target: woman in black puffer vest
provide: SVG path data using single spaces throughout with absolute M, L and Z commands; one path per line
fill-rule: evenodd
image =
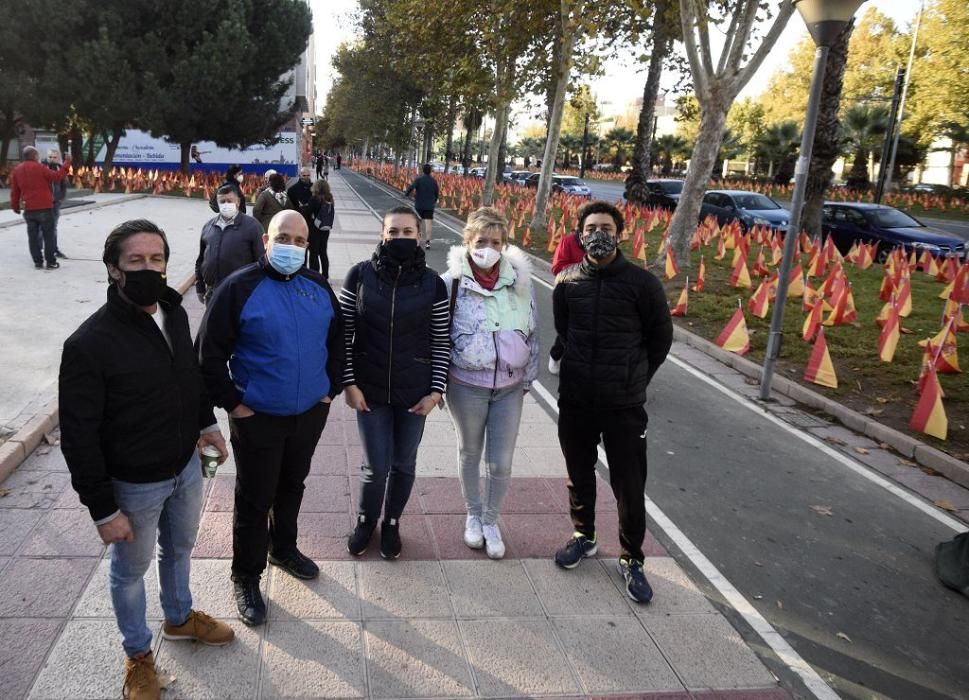
M 339 299 L 345 326 L 346 359 L 343 382 L 347 404 L 356 411 L 364 461 L 361 470 L 361 492 L 356 526 L 346 547 L 355 557 L 363 554 L 372 536 L 382 509 L 381 555 L 392 560 L 400 555 L 399 519 L 408 500 L 415 479 L 417 454 L 427 414 L 440 402 L 446 386 L 450 360 L 447 288 L 434 270 L 426 267 L 424 252 L 419 246 L 422 224 L 416 212 L 407 207 L 398 207 L 385 213 L 381 238 L 373 257 L 352 267 L 347 276 Z

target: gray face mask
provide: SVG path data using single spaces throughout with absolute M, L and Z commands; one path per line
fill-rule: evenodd
M 602 259 L 607 257 L 615 251 L 617 246 L 616 238 L 611 234 L 601 229 L 597 229 L 591 233 L 584 235 L 581 240 L 583 248 L 590 257 L 594 259 Z

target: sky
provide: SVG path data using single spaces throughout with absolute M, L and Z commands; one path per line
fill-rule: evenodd
M 317 64 L 317 113 L 322 112 L 328 90 L 335 76 L 330 59 L 340 43 L 352 39 L 354 30 L 354 13 L 358 8 L 357 0 L 310 0 L 314 18 Z M 592 80 L 593 90 L 603 107 L 604 116 L 622 114 L 630 102 L 640 96 L 645 80 L 645 68 L 630 61 L 613 60 L 606 62 L 604 75 Z M 771 76 L 778 70 L 787 67 L 787 54 L 807 32 L 804 24 L 796 11 L 781 37 L 758 71 L 740 95 L 755 97 L 765 90 Z M 873 7 L 893 18 L 902 30 L 913 23 L 921 0 L 867 0 L 858 12 L 858 17 L 869 7 Z

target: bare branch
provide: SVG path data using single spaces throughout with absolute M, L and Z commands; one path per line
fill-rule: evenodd
M 742 14 L 739 7 L 735 14 L 735 18 L 742 17 L 736 32 L 736 37 L 726 64 L 735 70 L 740 66 L 744 50 L 750 37 L 753 26 L 755 22 L 759 5 L 758 0 L 746 0 L 746 6 Z
M 693 76 L 694 90 L 698 95 L 705 93 L 707 89 L 708 83 L 712 76 L 704 73 L 698 54 L 694 25 L 697 21 L 695 7 L 693 0 L 679 0 L 680 6 L 680 17 L 684 46 Z
M 736 30 L 740 15 L 739 11 L 731 14 L 731 20 L 725 35 L 725 43 L 722 50 L 718 64 L 717 73 L 718 76 L 722 75 L 727 63 L 727 56 L 733 45 L 736 40 L 737 34 Z
M 794 11 L 794 6 L 792 0 L 784 0 L 778 9 L 778 13 L 769 31 L 762 41 L 755 54 L 730 85 L 730 94 L 734 98 L 756 72 L 776 42 Z
M 693 0 L 696 11 L 696 23 L 699 34 L 702 64 L 707 75 L 711 77 L 715 75 L 713 67 L 712 55 L 709 34 L 709 17 L 700 0 Z

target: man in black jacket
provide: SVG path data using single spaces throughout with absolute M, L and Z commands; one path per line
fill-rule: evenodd
M 290 203 L 290 208 L 299 211 L 309 203 L 312 197 L 312 187 L 311 170 L 307 165 L 300 168 L 298 181 L 288 188 L 287 192 Z
M 161 635 L 167 639 L 192 639 L 216 646 L 228 643 L 234 636 L 230 627 L 193 608 L 189 589 L 190 557 L 196 539 L 203 498 L 202 474 L 198 448 L 216 446 L 223 462 L 228 452 L 206 395 L 180 294 L 166 286 L 165 273 L 170 250 L 163 232 L 149 220 L 132 220 L 117 226 L 106 239 L 103 257 L 109 275 L 108 302 L 84 322 L 64 343 L 59 380 L 59 404 L 62 448 L 77 494 L 88 508 L 104 544 L 111 544 L 110 592 L 127 657 L 126 696 L 136 700 L 160 697 L 152 653 L 152 634 L 146 621 L 144 575 L 152 561 L 157 538 L 160 594 L 165 620 Z
M 556 333 L 564 345 L 559 382 L 559 437 L 569 477 L 570 508 L 574 531 L 567 544 L 554 555 L 557 565 L 569 569 L 597 551 L 595 520 L 597 446 L 601 437 L 609 464 L 610 483 L 618 505 L 621 554 L 619 569 L 625 580 L 627 595 L 636 602 L 647 603 L 653 594 L 644 574 L 642 545 L 646 533 L 644 491 L 647 472 L 646 446 L 647 416 L 644 405 L 648 383 L 667 355 L 672 343 L 672 322 L 662 283 L 649 272 L 628 262 L 616 247 L 624 226 L 621 214 L 612 204 L 592 201 L 579 212 L 579 232 L 586 259 L 559 274 L 552 298 Z
M 200 238 L 200 248 L 195 268 L 196 276 L 196 291 L 200 300 L 207 304 L 216 287 L 235 270 L 258 261 L 264 252 L 262 225 L 257 219 L 240 211 L 240 199 L 235 190 L 228 185 L 223 185 L 217 192 L 219 215 L 209 220 L 203 227 Z

